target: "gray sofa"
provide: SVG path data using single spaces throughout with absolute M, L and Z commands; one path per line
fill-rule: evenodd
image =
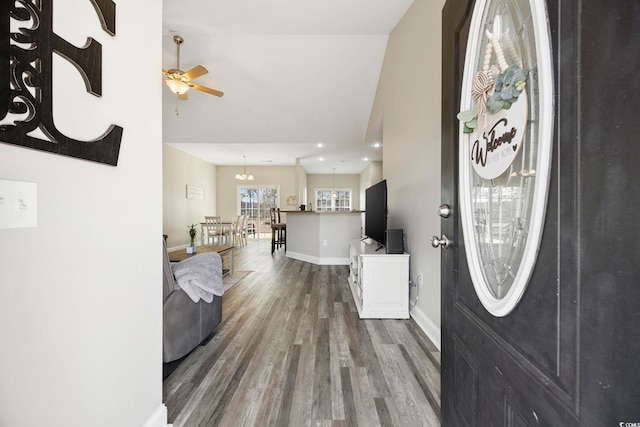
M 163 362 L 167 363 L 181 358 L 186 355 L 212 334 L 222 318 L 222 296 L 215 296 L 210 304 L 200 300 L 197 304 L 177 285 L 171 267 L 166 246 L 166 239 L 163 240 Z

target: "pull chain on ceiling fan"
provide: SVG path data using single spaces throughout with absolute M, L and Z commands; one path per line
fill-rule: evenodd
M 197 84 L 191 81 L 209 72 L 203 65 L 199 65 L 185 72 L 180 69 L 180 47 L 184 40 L 180 35 L 174 35 L 173 39 L 176 44 L 177 54 L 177 61 L 175 69 L 169 69 L 168 71 L 162 70 L 163 75 L 167 77 L 167 79 L 163 80 L 170 89 L 177 95 L 179 99 L 185 100 L 188 99 L 187 93 L 189 89 L 193 89 L 214 95 L 219 97 L 223 97 L 223 92 Z

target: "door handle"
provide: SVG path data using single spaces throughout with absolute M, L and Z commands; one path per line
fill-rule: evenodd
M 434 236 L 432 237 L 431 242 L 431 243 L 434 249 L 439 247 L 444 250 L 448 249 L 451 245 L 451 242 L 446 234 L 443 234 L 442 237 Z

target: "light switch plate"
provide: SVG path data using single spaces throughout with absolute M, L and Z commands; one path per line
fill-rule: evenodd
M 0 179 L 0 229 L 6 229 L 38 227 L 38 184 L 33 182 L 10 180 Z

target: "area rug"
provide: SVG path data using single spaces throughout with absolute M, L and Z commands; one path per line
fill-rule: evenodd
M 252 272 L 250 271 L 235 271 L 234 274 L 224 277 L 223 280 L 224 292 L 228 291 L 232 286 L 236 284 L 250 273 Z

